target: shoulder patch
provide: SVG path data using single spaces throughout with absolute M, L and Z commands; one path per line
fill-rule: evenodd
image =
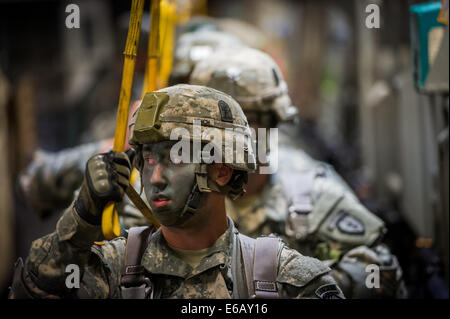
M 315 292 L 316 296 L 321 299 L 344 299 L 344 297 L 342 293 L 338 287 L 334 284 L 325 284 L 327 285 L 320 286 Z
M 356 235 L 360 235 L 365 233 L 365 228 L 364 224 L 361 220 L 354 216 L 345 212 L 346 211 L 341 210 L 337 214 L 331 221 L 329 225 L 330 230 L 336 226 L 342 232 L 347 234 Z

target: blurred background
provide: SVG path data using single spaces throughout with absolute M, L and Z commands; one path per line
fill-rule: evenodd
M 272 55 L 279 64 L 287 80 L 291 98 L 299 110 L 299 130 L 291 133 L 295 141 L 315 158 L 332 164 L 356 192 L 363 204 L 385 221 L 388 229 L 386 241 L 401 264 L 411 298 L 448 298 L 449 269 L 448 140 L 448 1 L 384 0 L 267 0 L 189 1 L 176 1 L 190 16 L 201 15 L 223 18 L 230 32 Z M 123 58 L 131 1 L 83 0 L 59 1 L 2 1 L 0 6 L 0 286 L 2 297 L 6 297 L 15 259 L 28 255 L 31 241 L 54 230 L 59 214 L 37 214 L 27 203 L 18 186 L 18 176 L 29 164 L 37 148 L 51 152 L 113 136 L 120 87 Z M 80 28 L 68 29 L 65 24 L 67 4 L 78 4 L 80 11 Z M 368 28 L 366 7 L 375 3 L 380 10 L 380 28 Z M 441 7 L 447 8 L 447 24 L 435 21 Z M 253 27 L 243 33 L 244 27 L 234 23 L 227 24 L 228 19 L 239 19 Z M 144 61 L 137 60 L 135 80 L 143 75 Z M 177 35 L 193 25 L 188 24 L 177 25 Z M 413 9 L 425 4 L 431 4 L 426 11 Z M 138 55 L 144 56 L 142 45 Z

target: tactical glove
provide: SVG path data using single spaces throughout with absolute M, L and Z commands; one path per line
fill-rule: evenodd
M 82 186 L 78 197 L 74 204 L 77 212 L 82 218 L 91 224 L 96 225 L 100 225 L 103 210 L 107 203 L 113 201 L 118 202 L 122 200 L 125 190 L 129 185 L 129 181 L 131 170 L 130 158 L 134 155 L 132 150 L 126 153 L 109 151 L 111 152 L 96 155 L 90 158 L 87 162 Z

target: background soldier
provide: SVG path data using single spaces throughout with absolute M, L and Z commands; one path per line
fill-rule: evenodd
M 131 239 L 119 238 L 92 245 L 94 241 L 101 239 L 100 222 L 104 206 L 111 201 L 120 201 L 129 183 L 131 165 L 125 153 L 113 152 L 94 156 L 87 163 L 83 185 L 77 198 L 60 219 L 55 232 L 33 242 L 26 264 L 18 261 L 11 294 L 11 298 L 49 298 L 64 297 L 95 298 L 224 298 L 249 296 L 295 298 L 343 298 L 342 293 L 329 273 L 330 269 L 317 260 L 300 254 L 288 248 L 275 238 L 258 241 L 272 244 L 262 250 L 250 238 L 239 235 L 225 211 L 225 195 L 236 197 L 242 195 L 247 173 L 255 169 L 255 159 L 251 145 L 244 144 L 245 162 L 211 163 L 174 162 L 170 152 L 175 142 L 169 139 L 174 128 L 184 128 L 189 142 L 195 143 L 196 137 L 193 122 L 200 120 L 202 124 L 201 143 L 218 143 L 210 135 L 211 130 L 217 130 L 223 139 L 225 128 L 241 128 L 237 135 L 250 134 L 247 121 L 240 107 L 231 97 L 213 89 L 200 86 L 178 85 L 155 92 L 147 93 L 132 124 L 133 133 L 129 142 L 137 151 L 137 165 L 141 171 L 145 194 L 156 218 L 163 225 L 148 238 L 150 228 L 131 230 Z M 65 284 L 65 269 L 68 264 L 79 264 L 82 273 L 80 289 L 70 289 Z M 260 281 L 257 261 L 276 265 L 276 274 L 266 272 Z M 253 276 L 248 276 L 248 261 L 256 259 Z M 231 149 L 221 146 L 219 151 L 223 158 L 226 152 L 239 152 L 236 148 Z M 254 255 L 249 258 L 248 249 L 253 247 Z M 245 264 L 241 264 L 241 254 Z M 193 156 L 201 156 L 194 152 Z
M 246 188 L 247 193 L 243 198 L 235 201 L 226 200 L 227 211 L 241 232 L 250 236 L 257 236 L 273 233 L 282 234 L 290 244 L 304 254 L 311 255 L 324 260 L 333 268 L 333 274 L 347 297 L 358 298 L 389 297 L 404 297 L 401 269 L 395 256 L 390 253 L 388 248 L 380 243 L 385 230 L 384 223 L 360 204 L 350 189 L 330 166 L 314 160 L 303 152 L 288 145 L 289 136 L 282 136 L 279 151 L 279 170 L 274 176 L 263 174 L 251 174 Z M 198 63 L 191 76 L 191 84 L 210 86 L 229 94 L 240 103 L 252 127 L 257 128 L 276 127 L 278 123 L 291 119 L 295 113 L 287 92 L 287 86 L 277 65 L 268 55 L 260 51 L 248 48 L 240 50 L 223 50 Z M 381 272 L 381 289 L 368 289 L 365 284 L 367 275 L 365 268 L 369 264 L 379 265 Z
M 214 30 L 200 29 L 197 31 L 184 33 L 178 38 L 174 54 L 173 68 L 169 80 L 169 85 L 184 83 L 188 83 L 190 74 L 197 63 L 211 55 L 212 53 L 225 48 L 239 49 L 246 46 L 238 38 L 230 34 Z

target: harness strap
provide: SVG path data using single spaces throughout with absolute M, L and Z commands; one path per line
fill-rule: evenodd
M 275 237 L 260 237 L 256 239 L 251 238 L 242 234 L 239 234 L 239 240 L 243 262 L 245 277 L 245 282 L 240 283 L 238 280 L 237 284 L 246 285 L 248 293 L 248 298 L 269 299 L 275 299 L 279 297 L 276 283 L 278 264 L 279 239 Z
M 246 283 L 248 294 L 247 298 L 255 298 L 255 294 L 253 280 L 253 267 L 254 257 L 255 239 L 254 239 L 240 233 L 239 235 L 242 257 L 244 264 L 244 268 Z
M 278 261 L 279 239 L 276 237 L 260 237 L 256 239 L 253 268 L 253 276 L 255 297 L 259 299 L 272 299 L 279 298 L 276 282 L 278 265 Z
M 311 193 L 314 183 L 314 179 L 316 178 L 317 174 L 316 170 L 313 169 L 306 171 L 292 173 L 291 171 L 288 176 L 283 176 L 282 183 L 290 204 L 289 211 L 302 214 L 310 213 L 313 207 L 311 197 Z
M 152 289 L 152 285 L 148 278 L 146 278 L 144 268 L 141 264 L 141 260 L 144 252 L 148 244 L 149 235 L 150 235 L 153 228 L 148 226 L 143 226 L 141 227 L 133 227 L 129 229 L 129 232 L 126 246 L 125 267 L 125 271 L 121 278 L 121 291 L 123 299 L 143 299 L 147 298 Z
M 281 182 L 284 188 L 284 191 L 288 200 L 288 217 L 286 221 L 285 230 L 287 236 L 296 238 L 298 240 L 304 240 L 311 232 L 310 218 L 309 214 L 313 211 L 314 205 L 312 198 L 312 191 L 316 177 L 325 175 L 323 167 L 319 167 L 299 172 L 289 172 L 289 175 L 283 173 L 281 177 Z

